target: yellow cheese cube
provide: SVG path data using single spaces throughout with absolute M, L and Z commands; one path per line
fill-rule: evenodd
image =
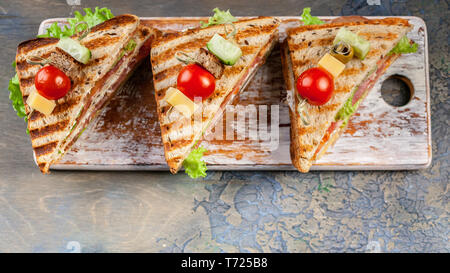
M 337 59 L 328 53 L 321 58 L 321 59 L 318 64 L 318 66 L 324 69 L 334 76 L 334 78 L 337 78 L 342 72 L 345 68 L 345 64 L 341 62 Z
M 177 88 L 170 87 L 170 88 L 166 90 L 166 93 L 164 99 L 164 100 L 168 101 L 166 100 L 174 94 L 172 93 L 179 91 Z
M 197 105 L 189 98 L 176 88 L 170 87 L 166 92 L 166 101 L 185 116 L 185 117 L 190 118 L 197 108 Z
M 55 101 L 53 100 L 49 100 L 46 98 L 42 96 L 36 91 L 32 91 L 30 95 L 28 97 L 26 102 L 28 106 L 44 114 L 45 115 L 50 115 L 53 111 L 56 105 Z

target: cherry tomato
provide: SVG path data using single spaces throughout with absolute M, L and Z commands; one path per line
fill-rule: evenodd
M 301 96 L 307 100 L 310 104 L 315 105 L 322 105 L 329 101 L 331 97 L 334 90 L 334 85 L 333 76 L 328 72 L 320 68 L 312 68 L 305 71 L 298 77 L 296 87 L 297 85 L 297 90 Z
M 208 98 L 215 90 L 215 79 L 213 75 L 208 71 L 199 65 L 195 64 L 188 64 L 182 68 L 178 76 L 177 81 L 177 88 L 188 97 L 192 100 L 194 100 L 194 97 L 202 97 L 202 99 Z
M 37 73 L 35 77 L 35 86 L 39 94 L 46 98 L 50 100 L 55 100 L 59 99 L 63 97 L 67 94 L 71 87 L 71 83 L 69 77 L 63 72 L 59 69 L 54 66 L 49 65 L 40 69 Z

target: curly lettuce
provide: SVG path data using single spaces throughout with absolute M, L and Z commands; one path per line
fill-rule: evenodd
M 308 7 L 303 9 L 303 12 L 301 16 L 302 17 L 301 21 L 302 21 L 304 25 L 318 25 L 326 23 L 317 17 L 315 17 L 310 14 L 311 10 L 312 9 Z
M 393 53 L 400 54 L 404 54 L 413 53 L 417 52 L 418 46 L 418 44 L 414 42 L 410 42 L 412 41 L 405 35 L 406 36 L 403 36 L 398 44 L 393 48 L 389 54 L 395 54 Z
M 100 8 L 96 7 L 94 12 L 89 8 L 84 9 L 86 15 L 83 15 L 77 11 L 75 13 L 75 18 L 69 18 L 68 20 L 70 27 L 66 26 L 62 29 L 61 29 L 56 22 L 54 23 L 47 29 L 45 34 L 40 35 L 36 36 L 40 38 L 48 37 L 61 38 L 65 37 L 69 37 L 75 34 L 75 30 L 74 26 L 80 22 L 84 21 L 91 27 L 110 19 L 114 17 L 110 9 L 104 8 Z M 9 98 L 10 98 L 13 108 L 16 111 L 17 115 L 27 121 L 27 118 L 21 92 L 17 73 L 9 82 L 8 89 L 10 92 Z M 81 31 L 87 27 L 84 25 L 80 25 L 77 29 L 77 31 Z M 12 65 L 15 68 L 16 65 L 14 61 Z
M 110 9 L 106 8 L 100 8 L 96 7 L 94 12 L 89 8 L 84 9 L 86 15 L 82 15 L 78 10 L 74 12 L 75 18 L 68 18 L 69 28 L 66 24 L 62 30 L 58 25 L 56 21 L 47 29 L 45 34 L 40 35 L 36 36 L 40 38 L 49 37 L 60 38 L 65 37 L 69 37 L 73 35 L 78 31 L 86 30 L 86 25 L 84 24 L 79 25 L 76 30 L 75 27 L 79 22 L 86 22 L 89 27 L 90 28 L 114 17 Z
M 13 108 L 19 117 L 24 118 L 25 121 L 27 121 L 27 118 L 20 88 L 18 76 L 16 73 L 13 78 L 9 80 L 8 90 L 10 91 L 9 97 L 12 103 Z M 14 69 L 16 65 L 15 62 L 11 63 Z
M 207 169 L 206 164 L 202 159 L 203 155 L 207 150 L 203 147 L 201 146 L 196 149 L 192 151 L 189 155 L 183 162 L 183 166 L 185 169 L 186 174 L 188 174 L 191 178 L 195 179 L 201 177 L 206 177 L 206 171 Z
M 218 7 L 213 9 L 214 15 L 211 17 L 209 17 L 208 23 L 206 23 L 202 21 L 200 23 L 202 28 L 204 28 L 208 27 L 212 25 L 218 25 L 227 23 L 231 23 L 237 21 L 237 19 L 233 16 L 231 14 L 229 10 L 225 11 L 221 11 Z

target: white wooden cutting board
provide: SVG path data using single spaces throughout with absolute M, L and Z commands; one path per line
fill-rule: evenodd
M 414 28 L 408 36 L 420 45 L 417 54 L 403 55 L 391 66 L 374 87 L 350 122 L 346 131 L 336 143 L 311 169 L 316 170 L 390 170 L 427 168 L 431 162 L 430 93 L 429 87 L 427 31 L 424 21 L 417 17 L 401 17 L 408 19 Z M 97 119 L 88 128 L 59 164 L 54 165 L 52 169 L 103 170 L 167 170 L 156 111 L 150 63 L 147 59 L 139 68 Z M 252 141 L 248 139 L 228 141 L 211 140 L 203 141 L 202 145 L 209 151 L 205 157 L 209 170 L 295 170 L 291 163 L 289 149 L 290 142 L 289 137 L 290 124 L 288 108 L 282 101 L 285 95 L 279 48 L 276 47 L 265 64 L 260 68 L 234 105 L 245 105 L 254 104 L 259 110 L 261 105 L 278 105 L 279 109 L 278 128 L 280 132 L 264 143 Z M 414 93 L 410 102 L 404 106 L 396 107 L 389 105 L 382 99 L 380 90 L 382 82 L 390 76 L 396 74 L 404 76 L 411 80 L 414 89 Z M 180 30 L 198 25 L 198 21 L 206 18 L 191 17 L 187 18 L 140 18 L 143 23 L 167 31 Z M 285 39 L 285 29 L 298 24 L 299 17 L 279 17 L 283 22 L 280 28 L 280 40 Z M 40 34 L 53 22 L 64 22 L 63 18 L 42 21 L 39 31 Z M 234 128 L 233 123 L 238 118 L 229 114 L 222 122 L 230 128 Z M 324 19 L 332 19 L 335 17 L 320 17 Z

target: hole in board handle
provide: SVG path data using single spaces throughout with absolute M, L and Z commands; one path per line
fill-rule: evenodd
M 395 74 L 389 77 L 382 83 L 381 90 L 381 95 L 384 101 L 388 104 L 395 107 L 399 107 L 407 105 L 410 102 L 414 95 L 414 87 L 410 79 L 402 75 Z

